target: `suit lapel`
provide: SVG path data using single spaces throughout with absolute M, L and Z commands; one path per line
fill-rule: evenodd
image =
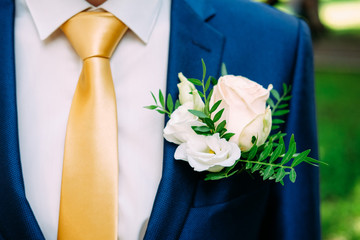
M 20 159 L 18 139 L 17 118 L 16 100 L 15 79 L 14 52 L 14 2 L 11 0 L 2 0 L 0 3 L 0 14 L 1 18 L 0 27 L 2 32 L 0 39 L 0 133 L 0 226 L 0 238 L 9 239 L 44 239 L 44 238 L 32 212 L 25 195 Z
M 187 3 L 182 0 L 173 0 L 171 10 L 171 22 L 168 73 L 167 90 L 173 97 L 177 97 L 178 93 L 177 86 L 178 80 L 177 76 L 178 72 L 183 72 L 185 76 L 190 77 L 201 78 L 202 74 L 201 58 L 203 58 L 208 69 L 208 74 L 216 77 L 219 75 L 224 39 L 222 35 L 205 22 L 213 15 L 214 11 L 208 6 L 204 6 L 202 0 L 190 1 Z M 146 233 L 144 239 L 178 239 L 179 237 L 194 196 L 197 181 L 200 175 L 194 172 L 186 162 L 174 160 L 173 156 L 177 145 L 171 143 L 165 142 L 164 147 L 164 156 L 163 173 Z

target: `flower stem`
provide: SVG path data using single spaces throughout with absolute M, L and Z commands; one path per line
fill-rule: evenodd
M 279 166 L 278 164 L 266 163 L 267 162 L 252 161 L 239 159 L 238 161 L 240 162 L 244 162 L 246 163 L 250 162 L 251 163 L 265 165 L 269 166 L 280 167 L 289 169 L 293 169 L 293 167 L 289 166 L 285 166 L 283 165 Z

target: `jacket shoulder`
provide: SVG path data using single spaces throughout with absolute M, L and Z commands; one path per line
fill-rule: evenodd
M 209 0 L 209 2 L 215 10 L 216 14 L 213 20 L 218 21 L 225 25 L 232 25 L 236 28 L 237 27 L 247 28 L 267 33 L 271 33 L 271 35 L 281 34 L 283 36 L 284 34 L 293 35 L 297 35 L 299 24 L 299 20 L 298 18 L 282 12 L 275 8 L 266 4 L 247 0 Z
M 211 5 L 215 13 L 212 17 L 207 20 L 209 24 L 224 36 L 225 42 L 223 60 L 229 69 L 235 69 L 234 73 L 242 74 L 254 79 L 261 79 L 265 85 L 274 82 L 274 79 L 279 79 L 279 82 L 285 82 L 292 76 L 300 41 L 306 37 L 306 41 L 310 41 L 310 35 L 306 24 L 298 18 L 287 14 L 265 4 L 246 0 L 207 0 L 207 4 Z

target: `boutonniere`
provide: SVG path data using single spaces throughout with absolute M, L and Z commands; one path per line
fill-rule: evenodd
M 159 90 L 158 99 L 151 93 L 156 104 L 144 107 L 162 114 L 167 114 L 170 118 L 163 131 L 163 135 L 166 140 L 179 145 L 176 149 L 174 159 L 187 161 L 194 170 L 199 172 L 208 171 L 204 180 L 216 180 L 228 177 L 246 170 L 253 175 L 256 171 L 265 179 L 274 180 L 284 185 L 283 178 L 288 175 L 291 181 L 295 183 L 296 177 L 295 167 L 301 163 L 306 163 L 317 166 L 320 161 L 309 157 L 310 149 L 300 153 L 296 153 L 296 143 L 293 134 L 287 147 L 283 139 L 286 134 L 275 130 L 285 123 L 280 117 L 288 113 L 288 102 L 291 98 L 291 86 L 283 85 L 283 94 L 281 95 L 275 90 L 271 84 L 266 88 L 253 81 L 241 76 L 227 75 L 224 65 L 222 69 L 222 76 L 218 80 L 212 77 L 206 78 L 206 66 L 202 60 L 203 70 L 202 80 L 191 78 L 187 78 L 181 73 L 177 74 L 180 81 L 178 85 L 179 93 L 178 99 L 174 102 L 173 98 L 169 93 L 166 100 L 163 93 Z

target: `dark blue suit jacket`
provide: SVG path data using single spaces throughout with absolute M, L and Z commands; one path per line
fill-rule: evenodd
M 181 71 L 187 76 L 201 77 L 201 57 L 205 60 L 210 75 L 218 77 L 221 63 L 225 62 L 230 73 L 245 76 L 265 86 L 272 83 L 275 89 L 280 89 L 283 82 L 293 85 L 291 112 L 287 117 L 287 122 L 284 131 L 295 134 L 299 151 L 312 148 L 312 157 L 317 157 L 317 136 L 314 101 L 313 70 L 311 40 L 307 26 L 300 20 L 286 15 L 268 6 L 244 0 L 172 0 L 170 44 L 167 91 L 176 97 L 177 91 L 177 73 Z M 176 145 L 165 142 L 163 175 L 157 194 L 146 234 L 144 239 L 265 239 L 308 240 L 320 238 L 318 183 L 318 169 L 310 166 L 297 166 L 298 178 L 295 184 L 285 182 L 285 187 L 271 182 L 263 182 L 246 174 L 242 174 L 223 180 L 212 182 L 204 182 L 201 174 L 194 173 L 187 163 L 173 160 Z M 28 239 L 44 239 L 24 192 L 18 140 L 14 55 L 14 0 L 0 0 L 0 192 L 0 239 L 13 240 Z

